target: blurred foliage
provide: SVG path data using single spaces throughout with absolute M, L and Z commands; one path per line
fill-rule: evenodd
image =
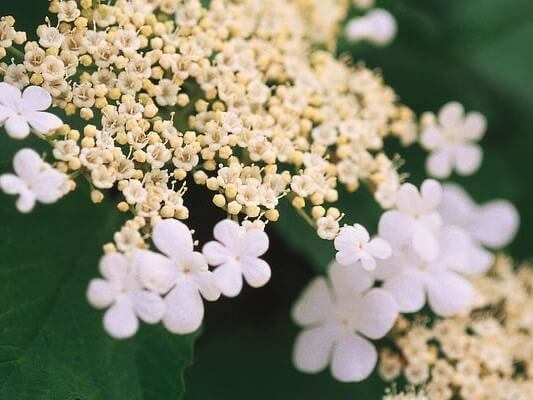
M 29 217 L 15 214 L 12 198 L 0 197 L 0 232 L 2 236 L 0 271 L 3 297 L 0 303 L 0 397 L 16 400 L 51 399 L 176 399 L 183 390 L 179 370 L 190 362 L 192 337 L 171 336 L 154 327 L 144 327 L 135 339 L 121 342 L 107 338 L 101 328 L 101 314 L 86 305 L 84 290 L 90 278 L 95 276 L 102 243 L 109 240 L 120 221 L 110 205 L 89 205 L 87 189 L 52 206 L 40 207 Z M 500 196 L 516 203 L 522 217 L 522 228 L 510 251 L 515 257 L 526 258 L 532 255 L 528 234 L 533 223 L 533 208 L 529 207 L 533 192 L 529 171 L 533 141 L 533 81 L 530 76 L 533 69 L 533 3 L 529 0 L 380 0 L 377 4 L 389 10 L 398 18 L 399 34 L 392 46 L 384 48 L 349 44 L 340 39 L 339 51 L 382 71 L 386 82 L 396 90 L 402 101 L 417 112 L 436 111 L 447 101 L 458 100 L 469 110 L 479 110 L 489 118 L 489 130 L 484 140 L 485 160 L 480 172 L 472 177 L 458 178 L 479 202 Z M 384 386 L 376 376 L 361 384 L 342 384 L 334 381 L 327 372 L 314 376 L 299 374 L 291 365 L 291 348 L 297 330 L 290 320 L 290 307 L 301 290 L 318 271 L 323 270 L 333 255 L 331 243 L 323 241 L 284 204 L 280 222 L 271 230 L 272 245 L 267 257 L 273 268 L 273 278 L 267 287 L 257 290 L 246 289 L 238 299 L 224 299 L 208 306 L 204 332 L 197 343 L 194 366 L 186 371 L 187 391 L 185 398 L 191 400 L 252 399 L 379 399 Z M 379 213 L 368 192 L 362 187 L 356 194 L 341 194 L 340 205 L 348 214 L 346 223 L 360 222 L 375 230 Z M 223 215 L 209 206 L 209 199 L 201 189 L 188 192 L 193 225 L 201 242 L 210 238 L 210 227 Z M 47 0 L 2 2 L 0 15 L 15 15 L 18 27 L 31 31 L 41 22 L 47 6 Z M 390 142 L 389 153 L 399 152 L 408 161 L 403 170 L 418 184 L 422 178 L 425 154 L 418 148 L 404 150 Z M 0 153 L 0 171 L 11 169 L 7 161 L 15 151 L 2 142 Z

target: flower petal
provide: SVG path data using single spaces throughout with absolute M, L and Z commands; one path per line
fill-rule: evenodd
M 46 204 L 50 204 L 56 202 L 63 194 L 62 188 L 68 178 L 62 173 L 54 169 L 49 169 L 39 174 L 39 179 L 33 182 L 32 191 L 39 202 Z
M 424 129 L 421 134 L 420 141 L 421 144 L 424 149 L 431 151 L 442 146 L 444 142 L 444 137 L 440 128 L 436 126 L 431 125 Z
M 445 150 L 438 150 L 430 154 L 426 160 L 426 169 L 429 175 L 434 177 L 443 179 L 449 177 L 452 171 L 452 159 L 449 151 Z
M 456 102 L 449 102 L 443 106 L 439 112 L 438 118 L 441 125 L 447 128 L 454 128 L 461 123 L 464 115 L 464 108 L 460 103 Z
M 139 324 L 138 320 L 134 312 L 130 300 L 122 299 L 115 302 L 106 312 L 104 316 L 104 321 L 103 321 L 105 330 L 113 337 L 117 339 L 124 339 L 133 336 L 137 331 Z
M 433 233 L 429 230 L 419 224 L 413 231 L 413 248 L 420 257 L 426 261 L 433 261 L 438 257 L 439 253 L 439 243 L 437 239 Z
M 466 116 L 464 123 L 463 130 L 464 137 L 470 140 L 476 141 L 481 139 L 486 131 L 487 123 L 485 116 L 478 112 L 469 112 Z
M 293 362 L 296 368 L 300 371 L 308 373 L 315 373 L 324 369 L 328 364 L 332 353 L 333 347 L 337 334 L 331 327 L 326 325 L 304 330 L 296 338 L 293 351 Z
M 154 324 L 160 321 L 163 317 L 165 313 L 165 304 L 162 298 L 158 294 L 145 290 L 134 290 L 131 294 L 133 308 L 137 316 L 145 322 L 147 323 Z
M 27 213 L 31 211 L 34 207 L 36 202 L 36 199 L 32 192 L 28 190 L 23 190 L 23 191 L 19 193 L 19 197 L 17 201 L 16 202 L 16 206 L 19 211 L 23 213 Z
M 258 288 L 263 286 L 270 280 L 271 274 L 271 270 L 269 264 L 265 261 L 261 259 L 257 258 L 246 258 L 241 261 L 241 267 L 244 278 L 249 285 L 254 288 Z
M 424 212 L 428 213 L 436 210 L 442 199 L 442 188 L 441 184 L 437 181 L 433 179 L 427 179 L 422 183 L 420 192 L 424 206 Z
M 371 287 L 374 281 L 370 274 L 358 265 L 344 266 L 334 262 L 330 265 L 328 273 L 332 284 L 334 296 L 335 296 L 337 301 L 356 298 L 362 293 Z
M 220 296 L 221 292 L 217 285 L 212 271 L 202 271 L 194 274 L 193 279 L 200 292 L 205 299 L 209 301 L 216 301 Z
M 28 86 L 22 94 L 22 98 L 21 102 L 23 111 L 24 110 L 39 111 L 43 111 L 47 109 L 51 106 L 52 102 L 52 97 L 47 91 L 42 88 L 38 86 Z
M 100 309 L 109 307 L 113 302 L 115 298 L 115 293 L 108 281 L 98 278 L 91 280 L 87 290 L 87 298 L 89 302 L 93 307 Z
M 268 236 L 265 232 L 258 229 L 251 229 L 245 233 L 241 243 L 242 255 L 249 257 L 259 257 L 263 255 L 268 250 L 269 244 L 269 240 Z
M 177 281 L 177 269 L 172 261 L 168 258 L 160 254 L 148 250 L 140 249 L 135 249 L 132 254 L 132 261 L 135 265 L 140 283 L 145 287 L 153 291 L 163 294 L 167 293 Z
M 392 249 L 389 243 L 385 240 L 381 238 L 377 237 L 369 242 L 365 247 L 365 250 L 369 253 L 374 257 L 380 259 L 386 259 L 390 257 L 392 253 Z
M 406 213 L 411 214 L 417 213 L 421 207 L 421 198 L 418 189 L 413 185 L 409 183 L 404 183 L 400 188 L 396 196 L 396 205 L 399 210 Z
M 357 262 L 361 259 L 361 253 L 354 250 L 348 250 L 344 251 L 339 251 L 337 252 L 335 257 L 337 262 L 342 265 L 347 267 L 351 266 Z
M 163 320 L 164 326 L 171 332 L 177 334 L 185 334 L 195 332 L 201 325 L 204 314 L 204 306 L 200 295 L 197 289 L 190 283 L 184 282 L 179 284 L 174 287 L 165 298 L 166 311 Z
M 488 203 L 479 208 L 468 230 L 471 236 L 485 245 L 494 248 L 500 248 L 506 246 L 513 239 L 517 232 L 519 226 L 520 220 L 519 214 L 513 204 L 504 200 L 497 200 Z
M 378 339 L 383 337 L 392 327 L 398 315 L 398 305 L 393 295 L 384 289 L 374 288 L 369 291 L 361 298 L 359 303 L 360 311 L 356 322 L 357 326 L 357 330 L 367 337 L 373 339 Z
M 216 268 L 213 272 L 215 279 L 216 284 L 221 291 L 224 296 L 229 297 L 234 297 L 238 295 L 242 289 L 243 283 L 242 273 L 240 268 L 237 263 L 226 263 Z
M 331 313 L 333 305 L 333 301 L 330 289 L 324 277 L 317 277 L 304 290 L 293 307 L 291 315 L 294 321 L 301 326 L 310 325 L 325 321 Z
M 225 219 L 217 223 L 214 228 L 213 232 L 214 236 L 218 241 L 222 243 L 231 251 L 235 254 L 240 250 L 239 246 L 241 238 L 244 232 L 244 228 L 240 226 L 237 222 L 227 219 Z
M 101 258 L 99 266 L 100 273 L 109 281 L 115 283 L 122 284 L 126 279 L 130 268 L 128 260 L 123 254 L 116 252 L 106 254 Z
M 1 105 L 0 106 L 0 124 L 2 124 L 6 121 L 5 120 L 15 115 L 15 113 L 11 108 Z
M 5 122 L 5 129 L 7 133 L 11 138 L 18 139 L 24 139 L 29 135 L 30 131 L 30 127 L 27 122 L 25 118 L 19 115 L 15 115 L 8 118 Z
M 182 222 L 172 219 L 167 219 L 158 223 L 154 228 L 152 238 L 154 243 L 159 250 L 171 258 L 177 260 L 189 259 L 193 251 L 193 242 L 191 233 L 188 227 Z
M 477 207 L 466 192 L 458 185 L 448 183 L 443 185 L 443 191 L 442 200 L 439 205 L 439 212 L 442 217 L 443 222 L 450 225 L 457 225 L 464 228 L 469 224 L 475 213 Z
M 384 283 L 383 288 L 393 295 L 399 307 L 399 311 L 403 313 L 410 313 L 418 311 L 424 306 L 425 300 L 425 289 L 423 281 L 416 274 L 400 273 L 399 274 L 389 279 Z
M 368 377 L 376 365 L 377 359 L 377 352 L 374 346 L 367 340 L 357 335 L 347 335 L 337 343 L 333 352 L 333 356 L 331 366 L 332 375 L 338 380 L 342 382 L 356 382 L 361 381 Z
M 378 228 L 379 236 L 386 240 L 395 247 L 409 242 L 412 236 L 414 228 L 413 218 L 403 213 L 394 210 L 392 211 L 388 211 L 383 214 L 380 219 Z
M 13 195 L 21 193 L 23 190 L 27 190 L 26 184 L 18 177 L 12 174 L 4 174 L 0 176 L 0 187 L 6 194 Z
M 211 241 L 203 245 L 202 252 L 206 259 L 209 265 L 216 266 L 220 265 L 228 261 L 234 255 L 225 247 L 220 243 L 216 241 Z
M 477 171 L 481 164 L 482 160 L 482 151 L 479 145 L 470 145 L 466 145 L 458 146 L 455 151 L 455 166 L 458 173 L 462 175 L 470 175 Z
M 48 112 L 36 111 L 28 111 L 23 113 L 23 115 L 26 119 L 30 126 L 37 132 L 41 134 L 47 134 L 61 127 L 63 123 L 60 118 L 53 114 Z
M 16 87 L 12 85 L 8 84 L 4 82 L 0 82 L 0 104 L 1 104 L 9 108 L 15 112 L 21 111 L 20 107 L 21 103 L 21 91 Z
M 39 155 L 35 151 L 31 149 L 26 148 L 17 152 L 13 160 L 13 166 L 16 173 L 20 178 L 26 182 L 33 182 L 38 175 L 43 165 L 43 161 Z
M 448 317 L 456 314 L 463 310 L 468 305 L 472 299 L 474 292 L 472 285 L 464 278 L 453 272 L 441 271 L 443 272 L 433 272 L 430 279 L 427 282 L 428 297 L 429 303 L 433 311 L 438 315 L 444 317 Z

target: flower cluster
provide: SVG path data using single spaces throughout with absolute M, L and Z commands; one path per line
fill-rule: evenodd
M 496 399 L 529 399 L 533 390 L 533 348 L 531 344 L 532 324 L 531 317 L 533 277 L 531 266 L 525 265 L 514 271 L 512 263 L 508 258 L 500 256 L 489 274 L 472 280 L 479 294 L 466 312 L 452 318 L 438 320 L 432 323 L 400 319 L 392 333 L 394 347 L 387 347 L 381 350 L 379 371 L 384 380 L 393 381 L 402 373 L 408 383 L 421 386 L 431 400 L 445 400 L 455 398 L 466 400 Z

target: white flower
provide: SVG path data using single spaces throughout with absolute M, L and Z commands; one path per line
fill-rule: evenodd
M 439 209 L 441 215 L 444 223 L 459 226 L 466 230 L 473 240 L 477 241 L 482 245 L 492 248 L 501 248 L 509 244 L 516 234 L 520 220 L 517 210 L 510 202 L 503 200 L 493 200 L 481 206 L 476 205 L 468 195 L 460 186 L 452 184 L 443 184 L 443 197 Z
M 428 261 L 434 260 L 438 255 L 439 251 L 438 238 L 440 228 L 442 224 L 441 218 L 437 210 L 442 194 L 441 184 L 434 180 L 424 180 L 420 191 L 413 185 L 409 183 L 402 184 L 396 196 L 396 204 L 395 209 L 385 212 L 382 216 L 379 223 L 379 235 L 392 244 L 410 246 L 424 259 Z
M 454 168 L 460 175 L 469 175 L 473 173 L 479 168 L 482 158 L 482 150 L 475 142 L 479 141 L 484 134 L 486 127 L 486 118 L 478 112 L 471 112 L 465 115 L 463 106 L 456 102 L 451 102 L 444 105 L 441 109 L 438 116 L 438 122 L 431 124 L 424 129 L 421 135 L 421 144 L 426 150 L 431 151 L 426 163 L 426 169 L 430 175 L 440 178 L 447 178 Z
M 393 15 L 385 9 L 379 9 L 377 8 L 370 11 L 365 15 L 361 17 L 351 19 L 346 26 L 345 33 L 348 40 L 353 41 L 357 41 L 366 40 L 378 46 L 384 46 L 390 43 L 396 35 L 397 29 L 397 22 Z
M 11 138 L 22 139 L 28 136 L 30 132 L 30 127 L 40 134 L 46 134 L 62 126 L 62 122 L 56 115 L 43 111 L 50 107 L 52 102 L 50 94 L 43 89 L 37 86 L 31 86 L 26 88 L 23 93 L 16 87 L 5 83 L 0 83 L 0 125 L 4 125 L 6 131 Z
M 18 211 L 26 213 L 31 211 L 37 202 L 48 204 L 54 203 L 66 193 L 65 189 L 68 179 L 66 175 L 53 168 L 48 164 L 42 160 L 36 152 L 30 149 L 23 149 L 17 152 L 13 160 L 13 166 L 16 174 L 6 174 L 0 175 L 0 188 L 7 194 L 20 196 L 16 203 Z
M 152 238 L 155 245 L 164 255 L 147 250 L 136 250 L 133 255 L 139 270 L 139 278 L 143 285 L 162 294 L 167 293 L 164 299 L 166 306 L 166 310 L 163 320 L 164 326 L 173 333 L 184 334 L 196 331 L 202 323 L 204 312 L 202 296 L 207 300 L 214 301 L 219 298 L 220 292 L 215 283 L 213 274 L 209 269 L 204 257 L 201 253 L 194 251 L 192 236 L 186 225 L 176 220 L 169 219 L 159 222 L 153 229 Z
M 431 261 L 423 260 L 411 247 L 393 246 L 393 257 L 379 263 L 374 273 L 375 278 L 384 282 L 383 288 L 391 293 L 398 303 L 400 312 L 417 312 L 425 305 L 426 295 L 433 311 L 438 315 L 446 317 L 453 315 L 463 310 L 472 301 L 473 291 L 473 286 L 462 274 L 477 274 L 483 272 L 471 259 L 470 247 L 471 243 L 467 234 L 462 229 L 452 226 L 448 226 L 443 228 L 439 238 L 440 252 L 439 257 Z
M 138 318 L 148 323 L 154 324 L 160 321 L 164 314 L 165 304 L 159 295 L 142 288 L 136 278 L 136 272 L 131 260 L 121 253 L 111 253 L 102 258 L 100 264 L 100 272 L 105 279 L 96 278 L 91 281 L 87 291 L 88 301 L 96 308 L 109 308 L 104 315 L 104 329 L 112 336 L 118 339 L 132 337 L 138 329 Z
M 340 229 L 339 225 L 339 221 L 331 216 L 325 216 L 318 219 L 316 225 L 317 223 L 317 233 L 319 237 L 325 240 L 333 240 L 337 235 Z
M 305 328 L 296 339 L 293 355 L 293 360 L 296 367 L 303 372 L 314 373 L 321 371 L 331 363 L 331 374 L 340 381 L 347 382 L 364 380 L 372 372 L 377 360 L 377 352 L 372 343 L 365 338 L 378 339 L 382 337 L 391 329 L 398 314 L 396 302 L 389 293 L 379 288 L 371 288 L 374 280 L 361 268 L 347 268 L 333 262 L 329 270 L 329 281 L 322 277 L 316 278 L 304 291 L 293 309 L 292 315 L 295 322 Z
M 371 240 L 367 230 L 361 224 L 355 224 L 352 226 L 346 226 L 341 229 L 339 235 L 335 238 L 334 245 L 337 251 L 336 255 L 336 259 L 340 264 L 348 266 L 360 261 L 362 266 L 366 270 L 373 270 L 376 265 L 376 258 L 383 259 L 390 257 L 391 253 L 391 247 L 386 241 L 378 237 Z
M 248 230 L 233 221 L 227 219 L 217 223 L 214 229 L 214 236 L 218 241 L 207 242 L 203 248 L 203 253 L 210 265 L 217 266 L 213 273 L 217 285 L 225 296 L 233 297 L 239 294 L 242 289 L 243 277 L 250 286 L 257 288 L 266 284 L 272 275 L 268 263 L 259 258 L 268 250 L 269 242 L 267 234 L 261 230 L 253 228 Z

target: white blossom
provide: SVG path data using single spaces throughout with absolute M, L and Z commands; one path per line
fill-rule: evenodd
M 426 168 L 429 174 L 438 178 L 447 178 L 454 168 L 460 175 L 470 175 L 478 169 L 482 160 L 482 150 L 476 143 L 484 135 L 486 127 L 486 118 L 478 112 L 470 112 L 465 115 L 463 106 L 456 102 L 451 102 L 444 105 L 439 112 L 438 120 L 425 127 L 421 135 L 420 144 L 427 150 L 431 152 L 426 163 Z
M 267 262 L 259 258 L 268 250 L 269 242 L 267 234 L 261 230 L 254 228 L 247 230 L 236 222 L 227 219 L 217 223 L 214 229 L 214 236 L 217 241 L 212 241 L 205 244 L 202 251 L 210 265 L 217 266 L 213 273 L 217 285 L 225 296 L 233 297 L 239 294 L 242 289 L 243 277 L 250 286 L 257 288 L 265 285 L 271 277 L 271 270 Z
M 16 87 L 5 83 L 0 83 L 0 125 L 4 125 L 6 131 L 11 138 L 22 139 L 28 136 L 30 132 L 30 127 L 40 134 L 46 134 L 62 126 L 62 122 L 56 115 L 43 111 L 51 107 L 52 99 L 49 93 L 43 89 L 37 86 L 31 86 L 26 88 L 23 93 Z
M 112 253 L 104 256 L 100 263 L 100 273 L 106 279 L 96 278 L 91 281 L 87 291 L 87 297 L 91 305 L 97 308 L 108 308 L 104 316 L 103 324 L 106 331 L 112 336 L 118 339 L 128 338 L 134 335 L 139 327 L 138 318 L 148 323 L 154 324 L 160 321 L 164 314 L 165 304 L 158 294 L 142 288 L 137 279 L 135 267 L 131 259 L 120 253 Z
M 366 40 L 378 46 L 384 46 L 389 44 L 395 38 L 397 31 L 397 22 L 393 15 L 388 10 L 376 8 L 370 11 L 364 16 L 351 19 L 347 24 L 345 28 L 345 33 L 348 40 L 353 41 L 359 41 Z
M 348 268 L 333 262 L 329 270 L 329 280 L 323 277 L 315 278 L 304 291 L 294 307 L 292 314 L 294 321 L 305 329 L 297 337 L 293 353 L 293 360 L 296 367 L 303 372 L 314 373 L 321 371 L 330 363 L 332 376 L 341 381 L 346 382 L 361 381 L 369 376 L 377 362 L 377 352 L 374 346 L 368 339 L 380 339 L 391 329 L 398 314 L 397 305 L 392 295 L 380 288 L 372 288 L 373 280 L 362 268 Z
M 6 174 L 0 175 L 0 188 L 7 194 L 19 196 L 16 205 L 18 210 L 25 213 L 30 212 L 34 207 L 36 202 L 47 204 L 54 203 L 66 193 L 67 183 L 68 179 L 66 175 L 53 168 L 41 159 L 39 155 L 32 149 L 23 149 L 17 152 L 13 160 L 13 166 L 16 174 Z
M 335 239 L 334 244 L 337 251 L 336 256 L 336 260 L 341 264 L 347 266 L 360 261 L 362 266 L 366 270 L 373 270 L 376 265 L 376 259 L 387 259 L 391 254 L 391 247 L 386 241 L 378 237 L 371 239 L 367 230 L 361 224 L 355 224 L 352 226 L 346 226 L 340 229 L 340 233 Z
M 427 180 L 422 183 L 420 193 L 415 186 L 409 183 L 402 184 L 396 196 L 395 208 L 384 213 L 379 221 L 379 235 L 387 240 L 400 246 L 411 246 L 424 260 L 433 261 L 439 254 L 438 238 L 442 222 L 437 208 L 441 200 L 442 192 L 441 184 L 434 180 Z
M 163 320 L 164 326 L 173 333 L 184 334 L 196 331 L 202 323 L 204 312 L 202 297 L 210 301 L 218 300 L 221 291 L 216 286 L 213 274 L 209 269 L 204 257 L 200 252 L 195 252 L 191 232 L 184 223 L 172 219 L 168 219 L 160 222 L 154 227 L 152 237 L 154 244 L 163 254 L 156 253 L 148 250 L 136 250 L 133 255 L 138 267 L 140 281 L 149 289 L 165 294 L 166 311 Z

